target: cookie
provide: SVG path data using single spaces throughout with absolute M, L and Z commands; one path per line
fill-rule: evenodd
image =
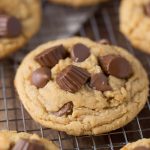
M 13 0 L 13 5 L 11 4 L 12 2 L 11 0 L 1 0 L 0 5 L 0 58 L 3 58 L 9 55 L 25 45 L 30 39 L 38 30 L 40 26 L 41 20 L 41 7 L 40 0 Z
M 150 139 L 141 139 L 137 141 L 132 143 L 127 144 L 126 146 L 121 149 L 122 150 L 150 150 Z
M 83 0 L 76 0 L 72 1 L 68 0 L 49 0 L 49 2 L 53 2 L 59 4 L 67 5 L 75 7 L 88 6 L 95 5 L 102 2 L 106 1 L 108 0 L 85 0 L 87 1 Z
M 149 29 L 150 21 L 150 1 L 148 0 L 131 0 L 133 1 L 127 0 L 123 0 L 121 1 L 120 12 L 120 29 L 122 33 L 126 36 L 133 45 L 135 47 L 145 52 L 150 53 L 150 27 Z
M 28 149 L 33 150 L 31 149 L 36 150 L 58 150 L 57 146 L 50 141 L 49 141 L 46 139 L 40 138 L 38 135 L 34 134 L 29 134 L 24 132 L 18 133 L 14 131 L 0 131 L 0 149 L 3 150 L 30 150 Z
M 34 120 L 47 127 L 62 131 L 72 135 L 96 135 L 114 130 L 125 125 L 135 117 L 143 107 L 146 102 L 148 94 L 148 80 L 146 72 L 138 60 L 133 56 L 120 47 L 114 46 L 107 44 L 99 44 L 86 38 L 73 37 L 71 38 L 49 42 L 38 47 L 26 56 L 17 71 L 15 79 L 15 85 L 21 101 L 26 109 Z

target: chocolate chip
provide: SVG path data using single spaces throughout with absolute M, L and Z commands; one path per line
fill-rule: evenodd
M 75 45 L 74 46 L 72 50 L 71 55 L 72 59 L 76 62 L 82 62 L 90 56 L 90 49 L 84 45 L 79 43 Z
M 105 76 L 106 75 L 102 73 L 98 73 L 91 76 L 90 84 L 90 88 L 91 87 L 96 90 L 104 92 L 105 91 L 107 91 L 112 90 L 112 89 L 109 84 L 108 82 L 108 78 Z
M 0 37 L 16 37 L 20 35 L 22 30 L 22 26 L 19 20 L 16 18 L 12 16 L 4 15 L 0 15 Z
M 133 149 L 136 150 L 150 150 L 150 148 L 148 148 L 144 146 L 139 146 Z
M 114 55 L 105 55 L 107 56 L 100 57 L 99 60 L 100 60 L 100 64 L 105 72 L 106 74 L 115 76 L 116 77 L 125 79 L 130 77 L 132 75 L 133 71 L 131 66 L 128 61 L 124 58 L 120 56 Z
M 68 91 L 74 93 L 78 91 L 86 82 L 89 79 L 90 75 L 85 69 L 72 65 L 69 65 L 69 66 L 62 70 L 57 76 L 56 80 L 57 84 L 61 87 L 60 88 L 66 91 Z
M 66 115 L 72 114 L 73 109 L 72 111 L 73 107 L 73 103 L 71 102 L 69 102 L 65 104 L 58 110 L 60 111 L 54 112 L 53 113 L 54 115 L 60 117 Z
M 58 63 L 60 59 L 63 59 L 67 57 L 67 53 L 64 47 L 62 46 L 64 45 L 57 45 L 59 46 L 55 46 L 45 50 L 45 51 L 36 56 L 35 59 L 41 66 L 48 67 L 52 68 L 53 67 Z
M 110 44 L 109 40 L 105 39 L 102 39 L 98 41 L 96 42 L 100 44 L 106 45 Z
M 47 83 L 49 81 L 51 77 L 51 72 L 49 68 L 43 67 L 41 68 L 39 68 L 34 71 L 31 76 L 31 84 L 35 85 L 37 88 L 43 88 Z
M 150 1 L 148 4 L 144 6 L 144 11 L 146 15 L 150 17 Z
M 24 139 L 20 139 L 14 146 L 12 149 L 13 150 L 45 150 L 45 148 L 41 143 L 40 145 L 38 141 L 31 141 Z

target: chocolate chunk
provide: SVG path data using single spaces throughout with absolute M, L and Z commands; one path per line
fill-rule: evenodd
M 150 148 L 148 148 L 143 146 L 139 146 L 133 149 L 136 150 L 150 150 Z
M 144 6 L 144 11 L 146 15 L 150 17 L 150 1 L 148 4 Z
M 45 150 L 45 147 L 41 144 L 39 144 L 39 141 L 31 141 L 24 139 L 20 139 L 14 146 L 12 149 L 13 150 Z
M 98 73 L 96 74 L 95 74 L 91 76 L 90 87 L 91 87 L 96 90 L 104 92 L 105 91 L 107 91 L 112 90 L 112 89 L 109 84 L 108 82 L 108 78 L 102 73 Z
M 0 37 L 16 37 L 20 35 L 22 30 L 22 26 L 19 20 L 16 18 L 12 16 L 4 15 L 0 15 Z
M 51 68 L 55 66 L 59 61 L 61 59 L 63 59 L 67 57 L 67 53 L 64 47 L 62 46 L 64 45 L 57 45 L 59 46 L 55 46 L 45 50 L 45 51 L 36 56 L 35 59 L 39 64 L 45 67 L 49 67 Z
M 74 45 L 73 49 L 72 50 L 71 55 L 72 59 L 76 62 L 82 62 L 90 56 L 90 49 L 84 45 L 79 43 L 79 44 Z
M 110 44 L 109 40 L 105 39 L 102 39 L 98 41 L 96 42 L 100 44 L 106 45 Z
M 54 112 L 53 113 L 54 115 L 60 117 L 64 115 L 67 115 L 72 114 L 73 109 L 72 111 L 73 107 L 73 103 L 71 102 L 69 102 L 65 104 L 58 110 L 60 111 Z
M 60 88 L 66 91 L 68 91 L 74 93 L 78 91 L 86 82 L 89 79 L 90 75 L 85 69 L 72 65 L 69 65 L 69 66 L 62 70 L 57 76 L 56 80 L 57 84 L 61 87 Z
M 132 75 L 133 71 L 131 66 L 128 61 L 124 58 L 120 56 L 114 55 L 107 55 L 99 58 L 100 62 L 100 64 L 105 72 L 106 74 L 115 76 L 116 77 L 124 79 L 128 78 Z
M 37 88 L 43 88 L 47 83 L 49 81 L 51 77 L 51 72 L 49 68 L 43 67 L 41 68 L 39 68 L 34 71 L 31 76 L 31 84 L 35 85 Z

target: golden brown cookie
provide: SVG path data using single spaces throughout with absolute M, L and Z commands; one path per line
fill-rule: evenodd
M 28 42 L 33 35 L 37 32 L 40 26 L 41 20 L 41 7 L 40 0 L 13 0 L 13 5 L 11 0 L 1 0 L 0 3 L 0 58 L 2 58 L 12 53 L 22 47 L 23 47 L 24 44 Z
M 135 142 L 131 143 L 130 143 L 123 147 L 121 150 L 150 150 L 150 139 L 141 139 Z
M 28 149 L 41 150 L 58 150 L 57 146 L 53 143 L 52 142 L 47 140 L 48 139 L 40 138 L 38 135 L 34 134 L 29 134 L 24 132 L 18 133 L 14 131 L 0 131 L 0 149 L 3 150 L 19 150 L 24 149 L 24 150 Z
M 68 0 L 50 0 L 48 1 L 60 4 L 67 5 L 75 7 L 88 6 L 95 5 L 102 2 L 106 1 L 108 0 L 72 0 L 74 1 Z
M 148 0 L 123 0 L 121 1 L 120 12 L 120 29 L 122 33 L 126 36 L 133 45 L 134 46 L 139 49 L 145 52 L 150 53 L 150 15 L 150 1 Z
M 125 125 L 133 119 L 141 110 L 146 102 L 148 94 L 148 79 L 145 70 L 137 59 L 125 50 L 119 47 L 106 44 L 99 44 L 86 38 L 74 37 L 73 38 L 58 40 L 46 43 L 38 47 L 27 55 L 19 67 L 15 79 L 15 85 L 21 101 L 33 119 L 44 126 L 68 133 L 74 135 L 96 135 L 117 129 Z

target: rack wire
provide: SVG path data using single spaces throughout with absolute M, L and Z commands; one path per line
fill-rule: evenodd
M 37 45 L 41 42 L 43 42 L 43 38 L 47 37 L 48 40 L 48 35 L 49 34 L 45 35 L 40 34 L 35 38 L 19 53 L 14 57 L 17 59 L 9 58 L 10 59 L 0 61 L 0 129 L 18 130 L 18 132 L 25 131 L 31 133 L 36 133 L 53 141 L 59 146 L 61 150 L 117 150 L 129 142 L 137 140 L 141 138 L 150 138 L 150 100 L 149 100 L 140 114 L 131 122 L 126 126 L 115 131 L 105 134 L 98 136 L 85 136 L 77 137 L 66 135 L 65 133 L 56 131 L 46 128 L 44 128 L 32 120 L 28 114 L 19 100 L 14 88 L 13 83 L 14 78 L 16 70 L 20 61 L 28 51 Z M 119 21 L 118 16 L 119 0 L 114 0 L 100 6 L 99 6 L 98 10 L 95 15 L 91 16 L 88 22 L 84 25 L 82 27 L 77 35 L 88 37 L 94 40 L 98 40 L 102 38 L 106 38 L 110 40 L 112 44 L 118 45 L 123 47 L 127 49 L 140 60 L 146 69 L 150 76 L 150 56 L 142 53 L 134 49 L 130 44 L 119 31 Z

